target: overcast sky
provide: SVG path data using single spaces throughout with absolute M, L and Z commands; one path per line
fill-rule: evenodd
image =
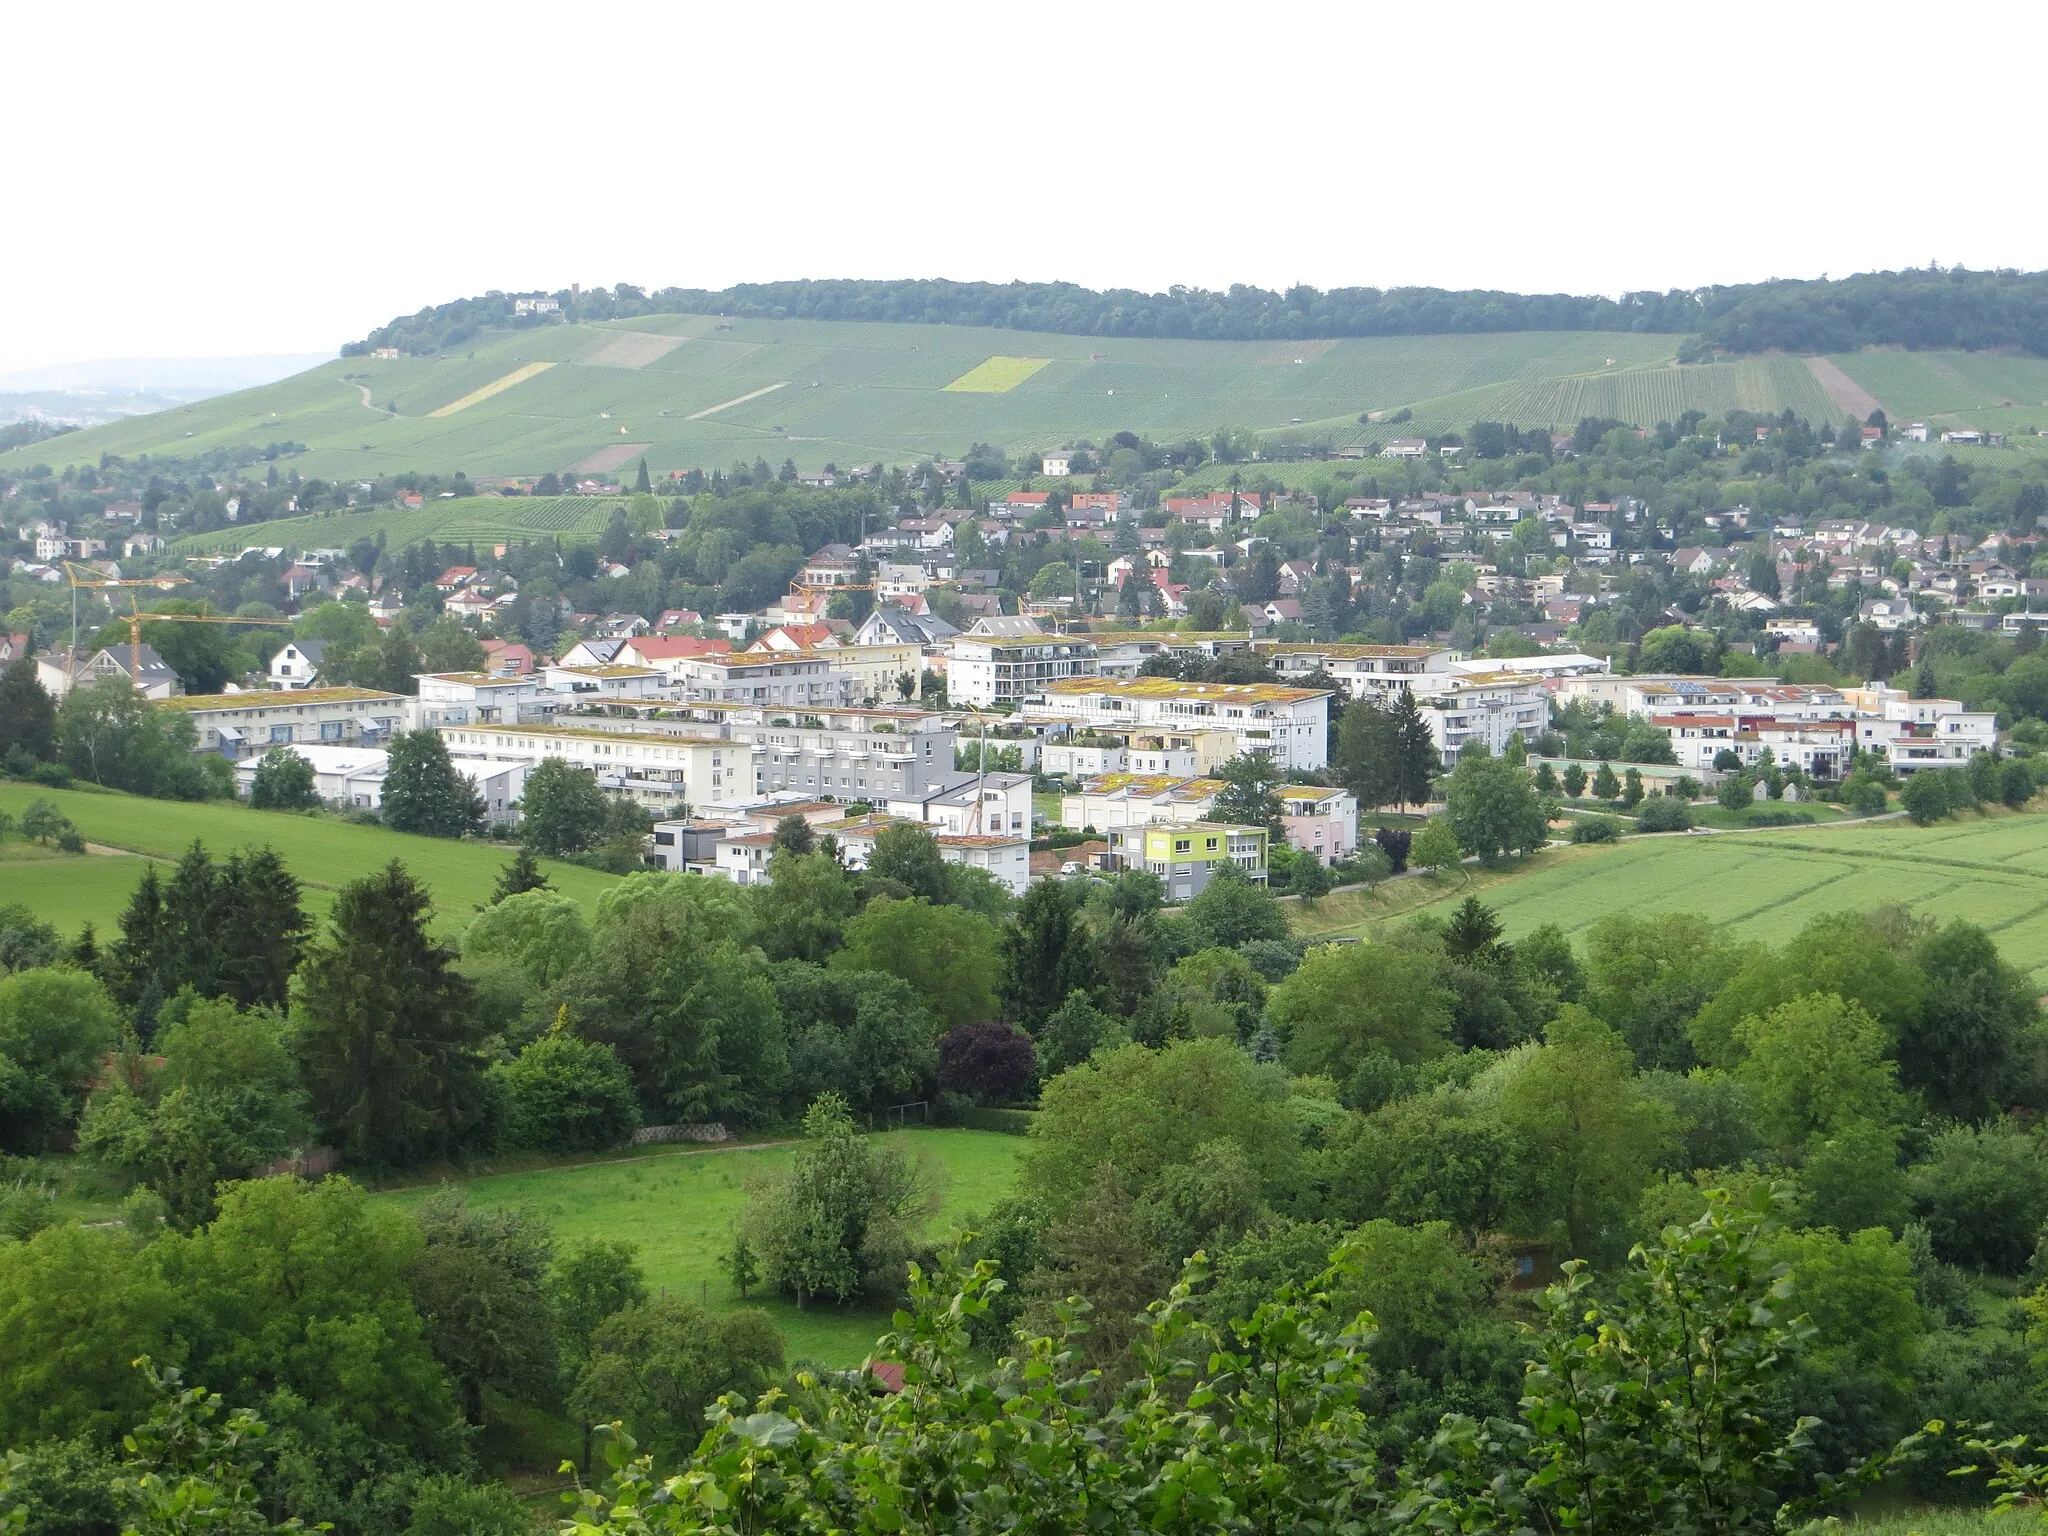
M 1761 5 L 1122 5 L 1117 3 L 547 6 L 106 4 L 16 6 L 6 22 L 0 372 L 89 358 L 230 355 L 331 349 L 401 312 L 481 291 L 616 283 L 703 286 L 806 276 L 1068 279 L 1093 286 L 1426 284 L 1596 293 L 1927 264 L 2048 268 L 2038 85 L 2048 6 Z

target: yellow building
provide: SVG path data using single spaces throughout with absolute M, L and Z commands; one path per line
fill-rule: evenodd
M 1161 877 L 1169 900 L 1186 900 L 1207 886 L 1217 866 L 1229 861 L 1257 882 L 1267 879 L 1267 830 L 1261 827 L 1202 821 L 1185 824 L 1156 824 L 1125 830 L 1121 835 L 1125 867 L 1140 866 Z

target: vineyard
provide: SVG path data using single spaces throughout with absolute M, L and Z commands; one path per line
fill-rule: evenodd
M 2048 360 L 2004 353 L 1920 352 L 1874 349 L 1833 358 L 1854 380 L 1875 395 L 1894 421 L 1922 420 L 1934 429 L 1965 427 L 2004 433 L 2016 442 L 2021 436 L 2048 428 Z
M 478 543 L 563 535 L 589 538 L 603 532 L 614 508 L 624 506 L 623 498 L 567 497 L 548 498 L 477 496 L 439 502 L 414 510 L 381 510 L 302 517 L 234 527 L 180 539 L 173 547 L 180 554 L 232 552 L 255 545 L 292 548 L 345 548 L 358 539 L 383 536 L 388 547 L 396 549 L 429 537 L 441 542 Z

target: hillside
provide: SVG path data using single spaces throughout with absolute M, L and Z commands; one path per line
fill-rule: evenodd
M 1015 450 L 1133 430 L 1159 437 L 1206 435 L 1223 426 L 1285 431 L 1298 425 L 1334 442 L 1393 435 L 1394 427 L 1360 427 L 1360 414 L 1411 409 L 1418 425 L 1460 425 L 1505 413 L 1524 425 L 1568 426 L 1588 412 L 1671 417 L 1692 406 L 1833 414 L 1809 374 L 1786 358 L 1676 367 L 1673 337 L 1594 332 L 1540 332 L 1275 343 L 1091 338 L 948 326 L 814 321 L 735 320 L 682 315 L 484 334 L 460 356 L 339 359 L 277 383 L 0 454 L 0 474 L 41 462 L 84 462 L 102 455 L 185 455 L 292 440 L 308 448 L 287 461 L 303 475 L 340 478 L 415 469 L 485 476 L 618 468 L 645 454 L 653 471 L 791 458 L 802 468 L 960 454 L 977 441 Z M 993 358 L 1045 359 L 1043 367 L 985 366 Z

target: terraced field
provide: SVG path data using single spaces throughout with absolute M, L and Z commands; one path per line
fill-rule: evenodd
M 1992 932 L 2006 957 L 2048 985 L 2048 813 L 1978 815 L 1922 829 L 1892 820 L 1747 832 L 1628 840 L 1606 849 L 1573 849 L 1542 857 L 1528 872 L 1487 886 L 1482 897 L 1499 911 L 1511 938 L 1548 921 L 1577 935 L 1611 912 L 1695 911 L 1753 938 L 1779 943 L 1817 914 L 1897 902 L 1939 919 L 1966 918 Z M 1365 904 L 1330 911 L 1335 927 L 1309 915 L 1304 925 L 1341 933 L 1370 933 L 1381 922 Z M 1451 877 L 1431 910 L 1444 910 L 1466 894 L 1461 882 Z
M 590 537 L 602 532 L 623 498 L 568 497 L 546 498 L 481 496 L 433 502 L 416 510 L 381 510 L 293 518 L 193 535 L 176 542 L 175 549 L 184 554 L 237 551 L 252 545 L 276 545 L 294 548 L 345 548 L 358 538 L 383 536 L 393 550 L 430 536 L 440 542 L 477 543 L 545 537 L 551 535 Z

